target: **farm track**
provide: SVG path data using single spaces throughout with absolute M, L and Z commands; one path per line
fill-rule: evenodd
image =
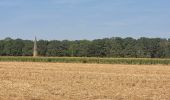
M 54 63 L 42 63 L 34 62 L 36 63 L 28 62 L 0 62 L 0 100 L 170 100 L 170 66 L 168 65 L 122 65 L 100 64 L 88 64 Z

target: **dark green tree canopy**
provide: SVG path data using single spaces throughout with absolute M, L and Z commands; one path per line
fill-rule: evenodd
M 55 40 L 50 41 L 46 40 L 41 40 L 37 41 L 38 48 L 38 52 L 39 56 L 58 56 L 62 57 L 66 56 L 83 57 L 124 57 L 145 58 L 170 58 L 170 39 L 154 38 L 150 38 L 142 37 L 138 39 L 136 39 L 129 37 L 125 38 L 115 37 L 111 37 L 113 38 L 108 38 L 92 40 L 93 41 L 87 40 L 77 40 L 73 41 L 65 40 L 61 41 Z M 12 39 L 8 37 L 3 40 L 0 40 L 0 56 L 32 56 L 33 52 L 33 41 L 28 40 L 16 39 Z

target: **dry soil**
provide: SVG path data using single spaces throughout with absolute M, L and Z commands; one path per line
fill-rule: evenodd
M 20 62 L 0 62 L 0 100 L 170 100 L 170 66 L 158 65 L 121 65 L 99 64 L 81 64 L 59 63 L 42 63 Z

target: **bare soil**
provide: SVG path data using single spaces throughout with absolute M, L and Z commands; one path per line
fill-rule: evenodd
M 21 62 L 0 62 L 0 100 L 170 100 L 170 66 L 160 65 L 121 65 L 99 64 L 81 64 L 59 63 L 43 63 Z

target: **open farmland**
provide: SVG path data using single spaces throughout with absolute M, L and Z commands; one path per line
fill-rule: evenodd
M 0 100 L 60 100 L 103 100 L 129 100 L 127 99 L 134 100 L 170 100 L 170 65 L 128 65 L 94 64 L 84 64 L 56 63 L 24 62 L 0 62 Z

